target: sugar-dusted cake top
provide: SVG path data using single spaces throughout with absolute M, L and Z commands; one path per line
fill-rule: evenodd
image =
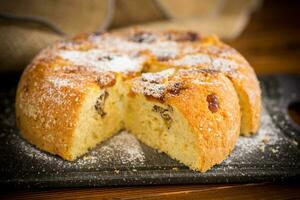
M 126 73 L 144 71 L 145 65 L 157 64 L 170 65 L 170 67 L 183 66 L 191 67 L 208 66 L 212 69 L 227 71 L 234 69 L 239 62 L 245 62 L 238 54 L 235 50 L 223 44 L 215 36 L 206 37 L 202 37 L 196 33 L 190 32 L 155 32 L 134 31 L 121 34 L 110 34 L 106 33 L 100 34 L 83 35 L 72 40 L 63 42 L 56 46 L 59 50 L 55 54 L 62 58 L 69 61 L 74 65 L 85 67 L 94 71 L 102 72 L 107 71 Z
M 211 78 L 215 76 L 220 76 L 221 72 L 217 70 L 207 69 L 200 69 L 192 68 L 188 69 L 180 68 L 170 68 L 168 69 L 154 73 L 143 73 L 140 77 L 136 77 L 136 78 L 132 80 L 131 90 L 133 93 L 137 93 L 145 95 L 147 97 L 151 97 L 163 101 L 166 95 L 176 96 L 183 90 L 187 89 L 196 85 L 216 85 L 220 83 L 218 82 L 211 81 Z
M 115 72 L 125 77 L 134 77 L 145 72 L 149 72 L 160 71 L 167 68 L 184 68 L 188 69 L 193 68 L 215 70 L 235 75 L 240 73 L 234 73 L 243 66 L 250 67 L 247 62 L 237 51 L 221 42 L 214 36 L 203 37 L 197 33 L 191 32 L 178 32 L 174 31 L 160 32 L 149 32 L 134 30 L 128 32 L 120 33 L 83 34 L 57 43 L 40 53 L 31 65 L 46 63 L 48 66 L 53 64 L 55 70 L 51 72 L 54 77 L 48 80 L 53 84 L 62 87 L 73 86 L 77 86 L 88 81 L 81 81 L 82 79 L 87 80 L 96 81 L 100 87 L 113 86 L 116 80 Z M 161 76 L 160 74 L 154 75 L 151 76 Z M 150 76 L 145 74 L 142 77 Z
M 102 51 L 104 50 L 94 49 L 85 51 L 69 50 L 63 50 L 59 51 L 58 55 L 63 58 L 68 60 L 74 64 L 79 66 L 90 67 L 100 72 L 110 71 L 115 72 L 138 72 L 142 70 L 142 65 L 145 60 L 145 58 L 141 56 L 137 57 L 138 56 L 132 56 L 124 54 L 110 53 Z

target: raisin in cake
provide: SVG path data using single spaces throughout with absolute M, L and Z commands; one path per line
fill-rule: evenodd
M 202 37 L 198 34 L 193 32 L 145 32 L 137 30 L 133 30 L 125 33 L 84 34 L 59 42 L 44 50 L 35 58 L 23 73 L 18 86 L 16 101 L 16 113 L 18 125 L 24 138 L 39 148 L 62 157 L 67 160 L 73 160 L 82 155 L 102 141 L 112 136 L 122 129 L 130 130 L 134 134 L 143 142 L 164 152 L 195 170 L 205 171 L 226 158 L 234 147 L 239 134 L 249 135 L 256 132 L 259 126 L 261 107 L 260 88 L 254 71 L 245 59 L 235 50 L 219 41 L 215 36 Z

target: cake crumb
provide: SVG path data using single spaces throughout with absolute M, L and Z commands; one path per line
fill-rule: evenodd
M 273 154 L 279 153 L 278 152 L 279 150 L 271 147 L 270 150 Z
M 163 153 L 164 152 L 159 149 L 157 149 L 158 154 L 159 153 Z
M 266 135 L 262 140 L 262 141 L 264 144 L 268 144 L 270 139 L 270 137 Z
M 265 146 L 264 145 L 260 145 L 259 148 L 261 152 L 265 152 Z
M 292 140 L 292 143 L 296 146 L 298 146 L 298 142 L 296 140 Z
M 173 167 L 172 170 L 174 171 L 178 171 L 178 167 Z

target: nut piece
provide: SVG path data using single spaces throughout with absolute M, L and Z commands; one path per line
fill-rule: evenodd
M 95 108 L 99 115 L 103 118 L 106 114 L 104 110 L 105 101 L 108 96 L 109 95 L 107 91 L 103 91 L 105 92 L 101 94 L 98 98 L 95 105 Z

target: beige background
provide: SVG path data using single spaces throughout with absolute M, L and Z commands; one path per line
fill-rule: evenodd
M 131 26 L 136 26 L 145 29 L 171 29 L 194 30 L 206 34 L 214 33 L 224 39 L 231 40 L 238 36 L 247 24 L 251 12 L 258 7 L 260 0 L 212 0 L 208 1 L 194 0 L 83 0 L 2 0 L 0 10 L 0 70 L 5 71 L 15 71 L 22 70 L 39 51 L 54 42 L 66 36 L 77 34 L 83 32 L 88 32 L 106 30 L 123 30 Z M 65 33 L 65 35 L 59 34 L 57 30 Z

